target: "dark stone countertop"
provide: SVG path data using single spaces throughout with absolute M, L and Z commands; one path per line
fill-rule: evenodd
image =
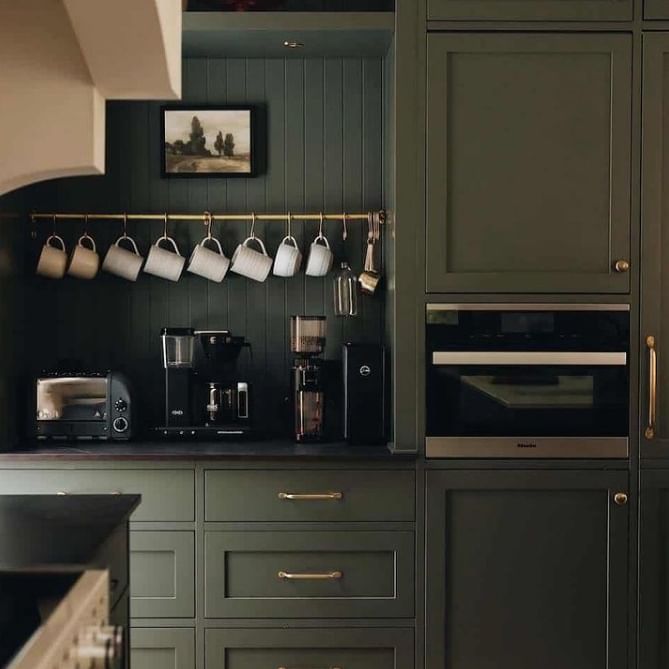
M 0 452 L 0 464 L 25 461 L 64 460 L 88 460 L 111 461 L 117 460 L 152 461 L 180 461 L 240 459 L 310 459 L 314 460 L 333 459 L 373 460 L 414 459 L 416 454 L 395 454 L 386 446 L 351 446 L 345 443 L 299 444 L 286 440 L 269 440 L 265 441 L 231 442 L 160 442 L 136 441 L 123 443 L 103 442 L 52 443 L 44 442 L 34 443 L 19 449 Z
M 0 495 L 0 570 L 52 567 L 56 566 L 72 568 L 89 564 L 116 528 L 127 520 L 140 501 L 140 495 Z

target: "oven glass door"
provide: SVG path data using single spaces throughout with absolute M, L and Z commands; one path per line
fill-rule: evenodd
M 520 352 L 485 352 L 478 355 L 444 352 L 435 354 L 430 371 L 428 402 L 428 436 L 492 437 L 587 436 L 628 436 L 628 376 L 625 353 L 595 352 L 590 353 Z

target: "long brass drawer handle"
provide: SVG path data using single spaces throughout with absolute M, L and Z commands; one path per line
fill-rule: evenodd
M 657 390 L 657 360 L 656 343 L 654 335 L 646 337 L 646 343 L 649 353 L 649 394 L 648 417 L 648 423 L 644 434 L 645 438 L 649 440 L 655 438 L 656 414 Z
M 281 500 L 298 501 L 338 501 L 343 499 L 343 492 L 311 493 L 301 493 L 279 492 L 277 497 Z
M 337 570 L 337 571 L 326 572 L 320 573 L 316 572 L 300 573 L 294 573 L 282 571 L 279 571 L 277 575 L 279 579 L 284 580 L 340 580 L 343 576 L 343 572 Z
M 277 669 L 292 669 L 292 668 L 285 666 L 279 666 L 281 667 L 277 667 Z M 327 667 L 327 669 L 341 669 L 341 667 L 336 667 Z

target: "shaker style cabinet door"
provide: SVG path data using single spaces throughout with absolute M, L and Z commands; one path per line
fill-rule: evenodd
M 641 405 L 641 456 L 645 458 L 669 457 L 669 328 L 669 33 L 646 34 L 643 38 L 643 73 L 642 224 L 641 319 L 640 389 Z
M 627 293 L 630 289 L 630 190 L 631 36 L 620 34 L 429 34 L 428 43 L 426 292 L 576 292 Z
M 426 669 L 538 669 L 627 669 L 628 555 L 628 473 L 621 471 L 432 471 L 427 474 L 427 500 L 426 610 Z
M 131 632 L 131 669 L 195 669 L 195 633 L 193 629 L 185 628 L 133 628 Z
M 639 669 L 664 669 L 669 661 L 669 564 L 666 557 L 669 550 L 669 470 L 642 470 L 640 492 L 640 553 L 639 586 Z
M 433 20 L 551 20 L 629 20 L 633 18 L 633 0 L 464 0 L 428 0 L 428 19 Z M 658 4 L 666 0 L 655 0 Z
M 669 2 L 666 0 L 644 0 L 644 18 L 649 19 L 662 19 L 666 20 L 669 19 Z

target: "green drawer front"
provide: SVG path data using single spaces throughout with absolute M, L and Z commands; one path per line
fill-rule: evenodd
M 310 617 L 322 618 L 333 617 L 412 617 L 414 609 L 414 532 L 220 532 L 210 531 L 205 533 L 205 617 L 275 617 L 279 618 Z
M 246 470 L 234 471 L 210 470 L 205 473 L 205 516 L 208 521 L 246 522 L 261 521 L 297 522 L 305 521 L 415 521 L 415 474 L 411 471 L 346 471 L 338 470 L 298 471 L 292 470 L 254 471 Z
M 413 632 L 409 629 L 329 629 L 271 629 L 237 630 L 209 629 L 205 631 L 205 669 L 275 669 L 280 667 L 293 668 L 390 669 L 410 669 L 414 666 L 413 649 Z
M 141 494 L 142 502 L 131 518 L 132 521 L 194 521 L 194 472 L 190 470 L 74 470 L 40 469 L 38 470 L 0 470 L 0 494 L 101 494 L 110 493 Z
M 175 628 L 132 628 L 130 641 L 131 645 L 130 666 L 134 669 L 195 669 L 195 634 L 193 629 Z
M 130 581 L 131 599 L 130 610 L 132 618 L 186 618 L 195 616 L 194 597 L 194 533 L 190 531 L 132 531 L 130 535 Z

